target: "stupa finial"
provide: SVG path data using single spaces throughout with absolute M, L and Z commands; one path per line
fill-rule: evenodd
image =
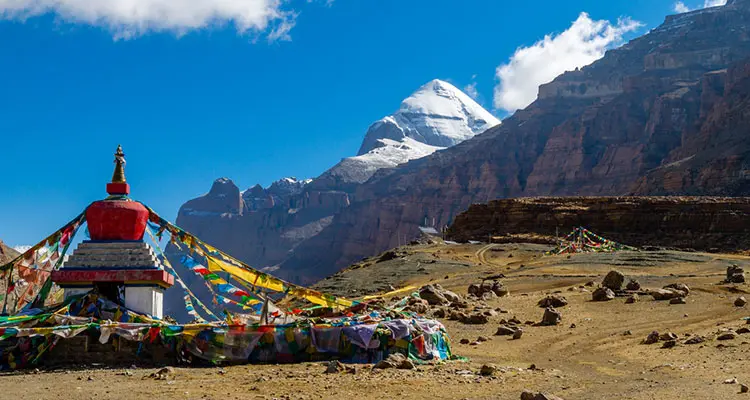
M 114 164 L 115 162 L 115 167 L 112 179 L 112 183 L 125 183 L 126 181 L 124 169 L 124 165 L 126 164 L 125 155 L 122 150 L 121 145 L 118 145 L 116 152 L 114 155 L 115 157 Z
M 115 159 L 114 158 L 115 167 L 111 182 L 107 184 L 107 191 L 109 195 L 116 196 L 128 195 L 130 191 L 129 185 L 126 181 L 124 167 L 126 163 L 125 154 L 123 153 L 121 145 L 118 145 L 117 149 L 114 155 Z

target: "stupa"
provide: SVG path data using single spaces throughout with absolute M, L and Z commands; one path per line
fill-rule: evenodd
M 115 168 L 111 182 L 105 186 L 109 196 L 105 199 L 92 203 L 85 212 L 90 238 L 80 243 L 74 252 L 59 270 L 52 273 L 52 280 L 63 289 L 65 298 L 88 292 L 94 289 L 101 295 L 134 311 L 158 318 L 163 318 L 163 307 L 164 291 L 174 284 L 174 277 L 164 270 L 150 245 L 143 240 L 150 212 L 144 205 L 128 198 L 131 189 L 125 178 L 125 156 L 120 145 L 115 154 Z

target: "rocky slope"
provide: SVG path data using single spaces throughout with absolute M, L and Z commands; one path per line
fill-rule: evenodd
M 0 265 L 4 264 L 12 260 L 20 254 L 20 253 L 13 249 L 5 245 L 1 239 L 0 242 Z
M 181 207 L 176 221 L 178 225 L 250 264 L 260 267 L 272 267 L 284 261 L 299 244 L 315 236 L 331 223 L 335 214 L 350 205 L 357 185 L 367 180 L 379 169 L 390 168 L 451 146 L 484 131 L 500 122 L 469 97 L 453 86 L 440 80 L 432 80 L 402 102 L 397 112 L 376 122 L 369 128 L 357 156 L 345 159 L 314 180 L 281 179 L 266 188 L 256 185 L 242 192 L 229 178 L 217 178 L 208 194 L 188 201 Z
M 547 197 L 494 200 L 486 204 L 476 204 L 457 216 L 445 236 L 456 241 L 481 240 L 486 241 L 489 235 L 498 236 L 530 233 L 552 237 L 557 233 L 564 237 L 573 227 L 583 226 L 606 238 L 634 246 L 654 246 L 688 248 L 704 251 L 750 249 L 750 233 L 746 228 L 750 222 L 750 198 L 688 197 L 567 197 L 561 198 Z
M 362 257 L 396 246 L 398 242 L 418 234 L 418 225 L 426 221 L 442 227 L 472 204 L 505 197 L 550 195 L 561 196 L 577 195 L 670 194 L 711 194 L 738 195 L 747 193 L 747 117 L 750 113 L 750 0 L 732 0 L 727 5 L 668 17 L 661 26 L 617 49 L 608 51 L 604 58 L 578 71 L 568 72 L 540 88 L 538 100 L 525 109 L 519 111 L 495 128 L 453 147 L 396 168 L 378 171 L 370 180 L 356 189 L 356 202 L 336 216 L 326 229 L 301 245 L 281 269 L 290 277 L 306 281 L 323 277 Z

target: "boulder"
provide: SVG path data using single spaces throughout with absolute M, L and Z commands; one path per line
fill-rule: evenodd
M 500 325 L 497 329 L 495 335 L 500 336 L 510 335 L 514 335 L 519 329 L 519 328 L 513 326 L 507 325 Z
M 634 279 L 630 279 L 626 286 L 626 290 L 633 291 L 637 291 L 641 289 L 641 285 L 640 285 L 639 281 L 638 281 Z
M 644 339 L 643 343 L 648 345 L 649 344 L 657 343 L 659 340 L 660 336 L 658 332 L 657 331 L 653 331 Z
M 542 318 L 541 325 L 548 326 L 557 325 L 561 322 L 562 318 L 562 313 L 551 307 L 546 308 Z
M 568 304 L 568 302 L 565 297 L 558 295 L 548 295 L 542 299 L 538 302 L 538 306 L 543 308 L 552 307 L 562 307 Z
M 423 299 L 427 301 L 431 305 L 444 305 L 450 303 L 446 297 L 442 288 L 437 285 L 431 285 L 422 286 L 419 291 L 419 296 Z
M 513 340 L 517 340 L 521 338 L 523 334 L 523 330 L 522 329 L 519 329 L 513 334 L 512 338 Z
M 736 265 L 732 265 L 727 268 L 725 282 L 730 283 L 745 283 L 744 269 Z
M 728 331 L 719 335 L 716 339 L 721 341 L 728 340 L 736 339 L 737 335 L 735 332 L 732 331 Z
M 678 297 L 670 299 L 669 304 L 686 304 L 686 301 L 684 297 Z
M 653 290 L 650 290 L 649 293 L 655 300 L 668 300 L 679 297 L 683 297 L 684 293 L 680 291 L 669 289 L 657 289 Z
M 496 296 L 501 297 L 507 296 L 509 293 L 509 289 L 499 281 L 494 281 L 491 287 L 491 290 Z
M 497 370 L 497 368 L 493 365 L 484 364 L 480 369 L 479 373 L 483 376 L 492 376 Z
M 433 317 L 436 318 L 445 318 L 446 316 L 446 310 L 441 308 L 437 309 L 433 312 Z
M 614 291 L 621 290 L 623 284 L 626 277 L 620 272 L 615 270 L 611 270 L 605 277 L 602 282 L 602 286 L 610 289 Z
M 693 336 L 685 341 L 684 344 L 688 345 L 695 344 L 699 344 L 705 342 L 705 340 L 703 337 L 699 336 Z
M 443 290 L 442 295 L 451 303 L 459 303 L 463 301 L 463 298 L 459 295 L 451 291 L 447 290 Z
M 745 297 L 744 296 L 740 296 L 734 301 L 734 305 L 737 307 L 744 307 L 747 303 L 747 301 Z
M 467 293 L 469 294 L 478 297 L 480 296 L 481 289 L 480 285 L 476 284 L 471 284 L 468 286 Z
M 672 283 L 674 284 L 670 284 L 663 287 L 665 289 L 669 289 L 684 293 L 683 296 L 687 296 L 688 295 L 690 291 L 689 287 L 685 284 L 681 283 Z
M 609 301 L 615 299 L 615 294 L 610 288 L 606 287 L 600 287 L 595 290 L 592 294 L 592 301 Z

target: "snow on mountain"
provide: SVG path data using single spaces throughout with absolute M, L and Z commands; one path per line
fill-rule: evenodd
M 398 111 L 372 124 L 366 134 L 357 156 L 344 159 L 317 179 L 328 178 L 341 183 L 361 183 L 370 178 L 377 169 L 389 168 L 430 154 L 438 150 L 452 146 L 472 137 L 501 122 L 463 92 L 449 83 L 436 79 L 424 85 L 403 101 Z

